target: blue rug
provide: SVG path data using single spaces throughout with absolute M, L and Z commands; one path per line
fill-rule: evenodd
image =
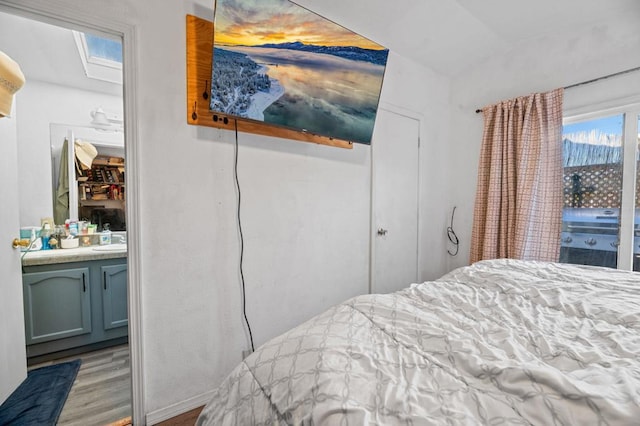
M 0 407 L 0 425 L 55 425 L 65 403 L 70 390 L 74 382 L 81 363 L 80 359 L 72 361 L 40 368 L 29 371 L 27 377 Z

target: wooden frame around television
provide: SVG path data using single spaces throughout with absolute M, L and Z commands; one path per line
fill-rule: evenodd
M 238 131 L 243 132 L 332 146 L 349 149 L 353 148 L 352 142 L 327 137 L 271 125 L 254 120 L 244 119 L 209 111 L 210 88 L 213 47 L 213 22 L 191 15 L 186 15 L 186 37 L 187 93 L 187 124 L 198 125 L 231 130 L 235 129 L 235 120 L 237 120 Z

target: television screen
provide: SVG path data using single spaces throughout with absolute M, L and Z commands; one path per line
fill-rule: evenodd
M 217 0 L 215 5 L 212 76 L 210 106 L 211 111 L 338 139 L 370 145 L 389 50 L 288 0 Z

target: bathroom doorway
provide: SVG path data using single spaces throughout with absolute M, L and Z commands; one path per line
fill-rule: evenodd
M 124 152 L 122 68 L 118 69 L 120 81 L 110 81 L 103 76 L 93 77 L 82 57 L 82 48 L 87 49 L 87 37 L 96 37 L 118 42 L 117 37 L 97 32 L 79 32 L 13 14 L 0 8 L 0 49 L 20 64 L 27 81 L 16 100 L 13 117 L 16 127 L 18 157 L 20 228 L 41 228 L 42 220 L 54 217 L 52 202 L 56 196 L 53 192 L 55 177 L 51 154 L 51 134 L 54 125 L 68 126 L 71 133 L 67 135 L 68 145 L 73 147 L 76 142 L 71 129 L 86 129 L 89 133 L 98 131 L 99 141 L 108 133 L 121 134 Z M 96 340 L 82 340 L 88 333 L 79 333 L 54 340 L 44 329 L 34 335 L 41 340 L 29 342 L 29 330 L 27 334 L 27 354 L 29 363 L 55 363 L 57 359 L 67 360 L 69 356 L 88 357 L 80 353 L 90 353 L 98 349 L 113 348 L 122 362 L 123 352 L 128 354 L 127 325 L 117 318 L 108 325 L 104 315 L 97 315 L 95 308 L 93 313 L 82 312 L 83 320 L 93 321 L 92 330 L 98 328 L 95 320 L 102 321 L 101 327 L 107 330 Z M 98 203 L 103 196 L 110 201 L 124 201 L 120 194 L 124 192 L 124 182 L 103 182 L 108 188 L 103 192 L 98 188 L 87 191 Z M 124 261 L 116 265 L 108 263 L 97 265 L 101 268 L 119 266 L 108 270 L 120 275 L 104 275 L 110 287 L 122 275 L 122 264 L 124 264 L 124 287 L 116 291 L 127 296 L 127 255 L 125 250 Z M 113 151 L 101 152 L 107 161 L 116 160 L 115 169 L 124 169 L 126 159 Z M 126 393 L 131 417 L 131 374 L 128 370 L 126 378 L 130 389 Z M 25 273 L 40 274 L 39 265 L 32 263 L 24 269 Z M 93 144 L 93 137 L 83 137 L 79 142 L 88 143 L 99 150 L 100 144 Z M 122 259 L 121 254 L 106 250 L 108 259 Z M 66 249 L 55 249 L 46 253 L 40 249 L 38 255 L 51 254 L 58 250 L 61 254 Z M 79 258 L 66 261 L 73 266 L 86 260 Z M 104 113 L 102 123 L 95 121 L 96 112 Z M 90 308 L 100 307 L 91 298 L 87 298 Z M 71 339 L 80 342 L 79 346 L 65 344 Z M 92 250 L 92 238 L 88 238 L 87 250 Z M 126 244 L 126 232 L 121 237 L 120 244 Z M 111 213 L 113 209 L 104 208 L 101 214 Z M 39 346 L 39 350 L 30 353 L 29 348 Z M 28 259 L 34 252 L 24 254 L 23 260 Z M 123 310 L 121 306 L 113 311 L 122 314 Z M 31 323 L 27 330 L 39 329 Z M 129 359 L 121 363 L 129 369 Z M 115 213 L 120 220 L 127 215 Z M 42 302 L 35 293 L 33 301 Z M 118 414 L 111 421 L 119 420 L 122 416 Z M 74 248 L 66 253 L 75 255 Z M 128 311 L 125 300 L 124 315 Z M 64 414 L 59 421 L 64 425 Z M 127 226 L 119 222 L 120 227 Z

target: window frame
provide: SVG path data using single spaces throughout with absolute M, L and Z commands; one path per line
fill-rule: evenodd
M 76 46 L 87 77 L 103 81 L 119 84 L 123 83 L 122 63 L 115 61 L 90 55 L 84 32 L 72 31 Z M 101 34 L 99 37 L 103 37 Z

